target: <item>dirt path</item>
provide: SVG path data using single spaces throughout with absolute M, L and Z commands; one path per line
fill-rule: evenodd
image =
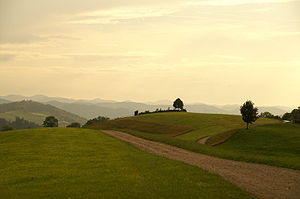
M 270 166 L 259 164 L 241 162 L 218 158 L 198 153 L 193 152 L 158 142 L 155 142 L 139 138 L 125 133 L 114 131 L 102 130 L 102 132 L 131 144 L 144 151 L 175 160 L 181 161 L 201 168 L 210 172 L 218 174 L 227 180 L 241 188 L 263 199 L 300 199 L 300 171 L 289 169 Z
M 202 138 L 197 141 L 197 143 L 201 144 L 205 144 L 206 142 L 211 136 L 207 136 L 203 138 Z

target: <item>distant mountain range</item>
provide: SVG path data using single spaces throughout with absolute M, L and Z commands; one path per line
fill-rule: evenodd
M 112 118 L 131 116 L 135 110 L 143 111 L 147 110 L 152 111 L 158 109 L 167 109 L 168 107 L 172 108 L 172 101 L 165 100 L 156 102 L 142 103 L 134 102 L 130 101 L 118 102 L 117 101 L 98 99 L 100 98 L 89 100 L 81 100 L 66 98 L 54 97 L 50 97 L 42 95 L 37 95 L 28 97 L 19 95 L 9 95 L 7 96 L 0 96 L 0 104 L 14 101 L 29 100 L 33 100 L 44 104 L 48 104 L 58 108 L 77 115 L 84 118 L 90 119 L 99 116 L 104 116 Z M 241 105 L 212 105 L 197 103 L 199 104 L 186 104 L 185 107 L 189 112 L 204 113 L 229 114 L 240 114 L 239 109 Z M 258 107 L 260 112 L 268 111 L 276 115 L 282 115 L 287 112 L 290 112 L 293 108 L 289 107 L 275 106 L 264 106 L 262 107 Z
M 47 116 L 55 116 L 59 121 L 59 126 L 65 126 L 73 122 L 78 122 L 82 124 L 84 124 L 87 120 L 84 118 L 74 114 L 58 108 L 53 106 L 49 104 L 45 104 L 29 100 L 22 100 L 24 101 L 5 103 L 0 104 L 0 118 L 3 118 L 9 121 L 14 121 L 16 117 L 24 118 L 25 120 L 33 122 L 41 126 L 43 122 Z

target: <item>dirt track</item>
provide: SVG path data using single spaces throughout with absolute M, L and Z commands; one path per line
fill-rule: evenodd
M 218 174 L 228 181 L 247 191 L 252 193 L 260 198 L 267 199 L 300 199 L 300 171 L 289 169 L 270 166 L 259 164 L 241 162 L 218 158 L 198 153 L 193 152 L 158 142 L 155 142 L 139 138 L 125 133 L 114 131 L 102 130 L 102 132 L 131 144 L 144 151 L 175 160 L 181 161 L 201 168 L 210 172 Z
M 207 137 L 202 138 L 197 141 L 197 143 L 201 144 L 205 144 L 206 142 L 211 136 L 207 136 Z

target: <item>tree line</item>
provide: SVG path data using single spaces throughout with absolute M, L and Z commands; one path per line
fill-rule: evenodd
M 4 131 L 16 129 L 22 129 L 33 128 L 37 128 L 41 126 L 39 125 L 34 123 L 26 120 L 22 118 L 18 117 L 15 117 L 15 121 L 9 121 L 3 118 L 0 118 L 0 131 Z
M 165 112 L 188 112 L 186 111 L 188 110 L 184 109 L 184 106 L 183 101 L 179 98 L 177 98 L 173 103 L 174 110 L 169 107 L 169 108 L 165 110 L 161 109 L 156 109 L 155 111 L 151 111 L 147 110 L 143 112 L 139 112 L 138 110 L 134 111 L 134 116 L 146 114 L 156 113 Z
M 243 121 L 246 122 L 247 127 L 246 125 L 247 130 L 249 128 L 249 124 L 251 124 L 256 121 L 259 117 L 274 119 L 290 121 L 291 122 L 300 124 L 300 108 L 299 106 L 296 110 L 295 108 L 291 113 L 286 113 L 281 117 L 277 115 L 274 115 L 269 112 L 265 112 L 261 113 L 258 117 L 258 108 L 254 107 L 254 104 L 251 100 L 247 101 L 240 107 L 240 113 L 241 111 Z
M 298 109 L 295 109 L 289 113 L 285 113 L 282 117 L 283 120 L 291 121 L 291 122 L 300 124 L 300 107 L 296 108 Z

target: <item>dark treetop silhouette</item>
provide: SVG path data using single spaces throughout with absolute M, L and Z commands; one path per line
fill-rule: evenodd
M 240 113 L 241 111 L 243 121 L 246 122 L 247 126 L 246 127 L 247 130 L 249 128 L 249 124 L 251 124 L 257 120 L 258 116 L 258 108 L 254 107 L 254 103 L 251 101 L 249 100 L 245 102 L 240 108 Z
M 176 110 L 177 109 L 183 110 L 183 107 L 184 105 L 181 99 L 179 98 L 178 98 L 174 101 L 173 106 Z

